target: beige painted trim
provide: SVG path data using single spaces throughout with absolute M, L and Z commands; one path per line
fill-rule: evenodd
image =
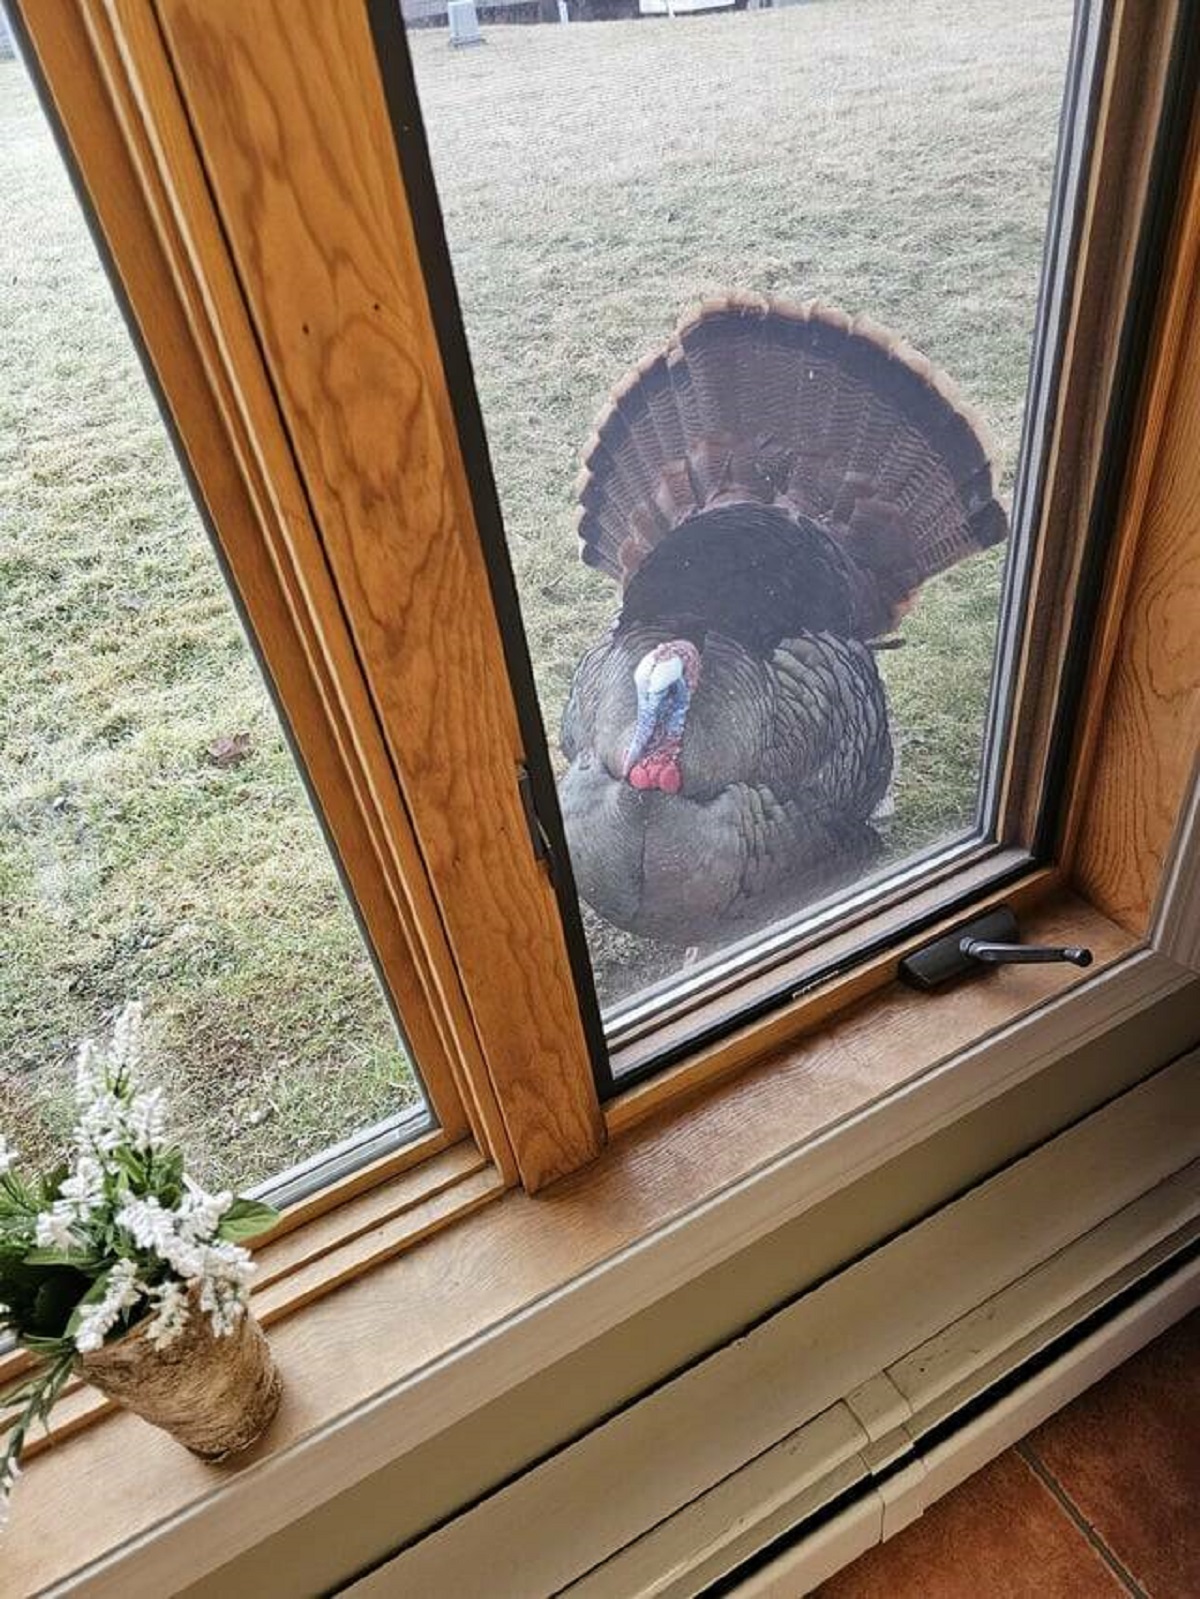
M 591 1599 L 693 1593 L 847 1487 L 846 1467 L 859 1458 L 858 1480 L 905 1461 L 883 1487 L 879 1533 L 888 1537 L 924 1508 L 927 1468 L 914 1451 L 915 1438 L 1200 1233 L 1200 1051 L 1166 1069 L 829 1281 L 413 1546 L 348 1591 L 365 1598 L 476 1591 L 481 1572 L 506 1599 L 532 1599 L 568 1588 Z
M 1200 1303 L 1200 1263 L 1195 1261 L 1095 1332 L 923 1458 L 921 1477 L 909 1488 L 918 1504 L 904 1504 L 897 1520 L 904 1525 L 1141 1348 Z M 898 1525 L 885 1530 L 886 1493 L 875 1487 L 864 1499 L 788 1550 L 736 1588 L 738 1599 L 794 1599 L 812 1590 L 858 1556 L 900 1529 Z M 622 1598 L 631 1599 L 631 1589 Z

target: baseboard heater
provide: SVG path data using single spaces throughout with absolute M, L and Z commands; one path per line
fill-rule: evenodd
M 1153 1314 L 1159 1303 L 1174 1307 L 1192 1303 L 1200 1292 L 1200 1238 L 1195 1238 L 1084 1317 L 956 1409 L 913 1438 L 911 1446 L 875 1472 L 869 1472 L 718 1579 L 697 1591 L 697 1599 L 722 1599 L 726 1596 L 767 1594 L 776 1586 L 791 1599 L 803 1591 L 794 1585 L 804 1579 L 806 1588 L 826 1579 L 845 1563 L 841 1558 L 831 1564 L 825 1550 L 837 1541 L 827 1535 L 839 1526 L 873 1518 L 859 1515 L 892 1482 L 939 1455 L 953 1456 L 964 1444 L 962 1481 L 980 1466 L 980 1438 L 994 1415 L 1002 1441 L 989 1453 L 994 1456 L 1011 1443 L 1011 1414 L 1016 1409 L 1029 1424 L 1022 1426 L 1018 1437 L 1060 1406 L 1059 1394 L 1044 1410 L 1037 1402 L 1046 1378 L 1058 1369 L 1076 1367 L 1080 1355 L 1099 1344 L 1111 1344 L 1114 1357 L 1103 1369 L 1110 1369 L 1132 1352 L 1127 1336 L 1131 1322 L 1142 1330 L 1133 1347 L 1138 1347 L 1176 1319 Z M 1102 1374 L 1079 1364 L 1079 1392 Z
M 507 1599 L 692 1599 L 704 1593 L 796 1599 L 870 1547 L 900 1531 L 936 1500 L 1200 1302 L 1200 1051 L 1182 1058 L 853 1263 L 432 1529 L 351 1584 L 359 1599 L 444 1593 L 503 1593 Z

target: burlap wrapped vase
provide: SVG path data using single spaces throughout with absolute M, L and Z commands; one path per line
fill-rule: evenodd
M 154 1425 L 160 1427 L 202 1459 L 216 1461 L 246 1448 L 263 1434 L 277 1411 L 283 1385 L 268 1342 L 257 1320 L 248 1311 L 229 1335 L 217 1338 L 207 1317 L 194 1304 L 183 1332 L 168 1348 L 157 1350 L 147 1336 L 147 1323 L 141 1323 L 120 1339 L 76 1358 L 76 1369 L 83 1380 Z

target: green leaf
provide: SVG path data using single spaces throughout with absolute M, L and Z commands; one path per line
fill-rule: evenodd
M 222 1241 L 245 1242 L 254 1239 L 271 1229 L 280 1220 L 280 1212 L 267 1203 L 242 1198 L 235 1200 L 222 1218 L 217 1231 L 217 1237 Z
M 51 1247 L 38 1247 L 27 1251 L 24 1256 L 25 1263 L 29 1265 L 52 1266 L 68 1266 L 84 1272 L 91 1272 L 100 1264 L 99 1259 L 93 1252 L 83 1248 L 73 1249 L 62 1249 Z
M 6 1260 L 19 1261 L 24 1259 L 33 1241 L 34 1229 L 32 1224 L 5 1223 L 4 1219 L 0 1217 L 0 1272 Z
M 66 1350 L 73 1350 L 74 1344 L 62 1337 L 44 1337 L 33 1334 L 22 1334 L 19 1338 L 20 1345 L 35 1354 L 48 1358 L 56 1358 Z
M 145 1190 L 146 1176 L 146 1157 L 140 1153 L 125 1146 L 121 1146 L 112 1152 L 111 1158 L 120 1169 L 128 1181 L 133 1192 L 141 1193 Z
M 34 1217 L 42 1207 L 38 1193 L 17 1171 L 10 1169 L 0 1180 L 0 1215 Z
M 166 1150 L 156 1155 L 153 1162 L 153 1190 L 167 1209 L 177 1208 L 183 1194 L 184 1155 L 179 1146 L 172 1146 Z
M 70 1167 L 63 1160 L 45 1172 L 41 1177 L 38 1184 L 38 1191 L 40 1198 L 39 1209 L 49 1209 L 54 1200 L 58 1197 L 63 1182 L 68 1178 Z

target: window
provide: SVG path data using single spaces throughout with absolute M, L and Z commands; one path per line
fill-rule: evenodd
M 482 50 L 453 49 L 413 11 L 404 61 L 395 17 L 378 10 L 375 26 L 457 396 L 475 374 L 484 435 L 460 415 L 493 566 L 512 573 L 521 616 L 504 609 L 528 741 L 548 741 L 574 887 L 562 906 L 586 1011 L 603 1015 L 597 1082 L 606 1096 L 790 1000 L 1051 856 L 1061 821 L 1060 758 L 1071 736 L 1064 666 L 1087 656 L 1083 558 L 1088 486 L 1057 457 L 1080 369 L 1060 363 L 1071 317 L 1097 293 L 1080 275 L 1080 246 L 1111 41 L 1106 8 L 1064 0 L 1038 7 L 791 8 L 748 15 L 714 4 L 705 15 L 597 22 L 581 0 L 578 26 L 495 29 Z M 1049 712 L 1037 685 L 1064 696 Z M 412 129 L 427 128 L 429 167 Z
M 217 1187 L 256 1184 L 294 1167 L 321 1172 L 331 1144 L 359 1144 L 360 1158 L 430 1125 L 415 1067 L 399 1037 L 254 659 L 246 643 L 23 66 L 13 58 L 0 64 L 0 187 L 5 197 L 3 338 L 0 342 L 5 501 L 0 598 L 0 863 L 5 905 L 0 943 L 0 1128 L 31 1161 L 48 1163 L 73 1115 L 73 1047 L 133 995 L 148 999 L 147 1075 L 163 1084 L 197 1168 Z
M 1182 128 L 1171 22 L 1053 0 L 1013 18 L 917 6 L 904 22 L 855 6 L 502 26 L 484 50 L 452 49 L 381 0 L 251 36 L 233 7 L 155 0 L 153 28 L 92 19 L 82 46 L 65 20 L 25 19 L 217 541 L 427 1092 L 439 1148 L 461 1142 L 533 1191 L 593 1157 L 607 1136 L 602 1101 L 663 1068 L 723 1070 L 794 1036 L 806 1016 L 890 982 L 902 947 L 989 897 L 1033 898 L 1054 880 L 1080 806 L 1070 787 L 1071 737 L 1150 300 L 1140 268 L 1165 238 L 1163 192 Z M 80 48 L 96 66 L 70 94 L 62 76 Z M 624 581 L 625 622 L 605 633 Z

